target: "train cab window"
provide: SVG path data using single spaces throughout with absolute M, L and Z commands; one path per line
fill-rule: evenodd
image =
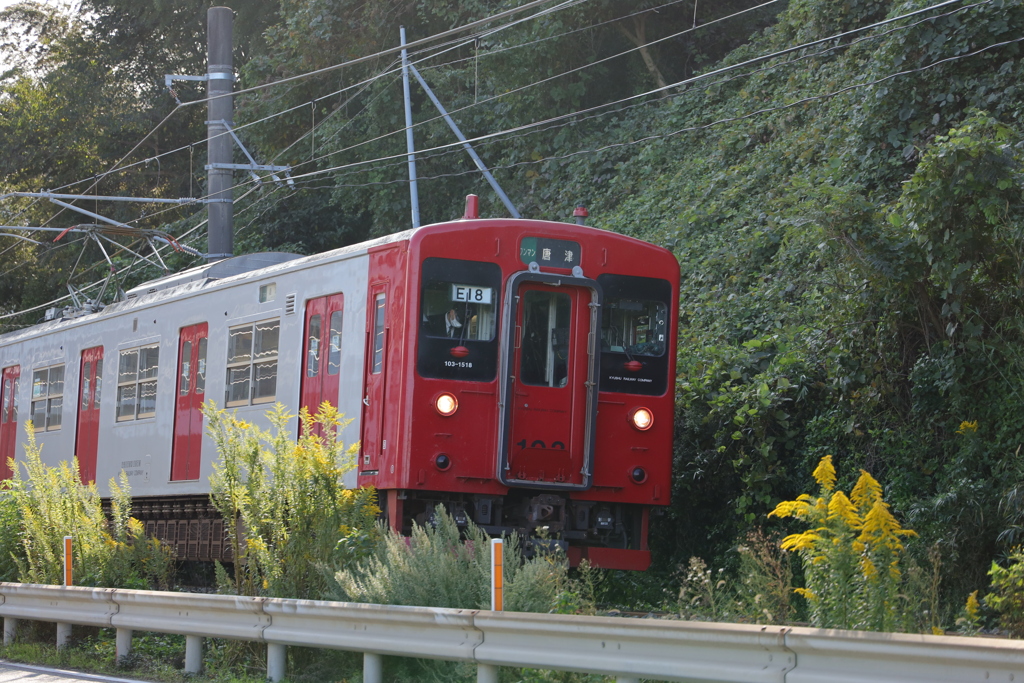
M 568 381 L 570 325 L 572 317 L 570 296 L 564 293 L 528 290 L 523 297 L 523 324 L 522 328 L 520 378 L 524 384 L 553 387 L 564 387 Z
M 230 407 L 271 402 L 276 396 L 280 323 L 279 318 L 235 327 L 229 329 L 225 405 Z
M 422 377 L 474 381 L 492 381 L 496 375 L 498 348 L 497 334 L 502 275 L 500 267 L 495 264 L 442 258 L 426 258 L 422 266 L 417 361 L 418 372 Z
M 34 370 L 33 378 L 31 412 L 33 424 L 35 431 L 51 431 L 60 429 L 62 421 L 62 413 L 64 378 L 64 364 Z
M 154 345 L 120 351 L 119 355 L 116 418 L 117 422 L 154 417 L 156 412 L 157 380 L 159 357 L 159 347 Z
M 597 278 L 605 296 L 602 308 L 600 339 L 601 357 L 600 390 L 649 395 L 662 395 L 668 385 L 668 308 L 671 304 L 671 285 L 666 281 L 661 279 L 604 274 Z

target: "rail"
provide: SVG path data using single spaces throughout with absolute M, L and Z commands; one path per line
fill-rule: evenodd
M 72 625 L 117 628 L 117 658 L 129 654 L 133 630 L 186 635 L 185 671 L 201 671 L 203 638 L 225 638 L 267 643 L 267 678 L 275 682 L 285 677 L 286 649 L 289 645 L 347 650 L 364 653 L 364 683 L 379 683 L 382 679 L 381 657 L 389 655 L 476 663 L 479 683 L 497 683 L 499 666 L 511 666 L 573 671 L 614 676 L 621 683 L 643 679 L 713 683 L 886 683 L 927 682 L 986 683 L 1024 681 L 1024 641 L 661 620 L 499 612 L 130 590 L 0 583 L 0 614 L 4 619 L 4 642 L 10 643 L 20 619 L 57 623 L 58 647 L 67 643 Z

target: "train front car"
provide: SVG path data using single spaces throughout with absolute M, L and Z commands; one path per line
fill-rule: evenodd
M 650 510 L 669 503 L 673 435 L 675 348 L 679 267 L 671 252 L 642 241 L 598 229 L 560 223 L 520 220 L 465 220 L 420 228 L 408 242 L 370 251 L 366 372 L 359 484 L 376 486 L 392 526 L 408 533 L 413 521 L 426 524 L 439 502 L 461 523 L 471 520 L 492 534 L 517 533 L 563 546 L 574 565 L 584 558 L 603 568 L 646 569 L 650 563 L 647 539 Z

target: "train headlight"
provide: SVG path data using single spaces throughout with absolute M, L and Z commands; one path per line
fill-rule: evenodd
M 641 407 L 633 410 L 629 416 L 630 422 L 634 428 L 640 431 L 645 431 L 651 428 L 653 424 L 653 415 L 652 411 L 645 407 Z
M 630 474 L 630 478 L 634 483 L 639 484 L 644 483 L 647 479 L 647 474 L 645 470 L 641 467 L 636 467 L 631 470 Z
M 435 408 L 440 415 L 446 417 L 453 415 L 458 410 L 458 402 L 455 396 L 450 393 L 442 393 L 435 398 Z
M 434 459 L 434 463 L 436 468 L 441 471 L 447 471 L 451 466 L 451 459 L 447 454 L 441 453 L 436 455 Z

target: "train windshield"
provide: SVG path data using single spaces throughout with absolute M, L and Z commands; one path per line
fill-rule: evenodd
M 438 258 L 426 258 L 422 268 L 417 364 L 419 374 L 424 377 L 481 381 L 491 381 L 495 378 L 498 346 L 497 337 L 501 271 L 497 264 Z
M 605 295 L 602 307 L 601 338 L 600 391 L 606 391 L 650 395 L 662 395 L 668 386 L 668 314 L 672 299 L 669 281 L 651 278 L 605 274 L 597 277 Z

